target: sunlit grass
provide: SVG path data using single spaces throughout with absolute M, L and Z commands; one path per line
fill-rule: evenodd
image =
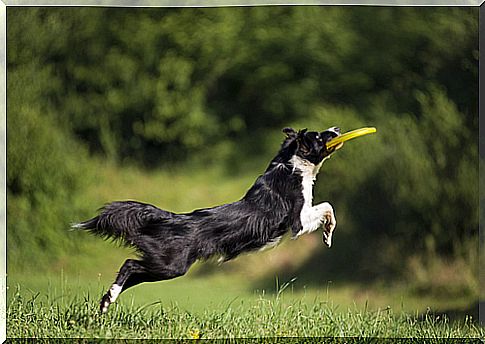
M 201 314 L 207 310 L 222 311 L 226 302 L 253 302 L 262 295 L 273 296 L 285 285 L 284 301 L 299 302 L 308 306 L 318 301 L 331 301 L 339 312 L 350 307 L 361 310 L 390 308 L 412 314 L 423 314 L 430 310 L 437 313 L 451 309 L 459 309 L 469 306 L 469 298 L 451 298 L 447 301 L 428 295 L 413 295 L 406 286 L 387 287 L 383 285 L 373 285 L 366 287 L 356 284 L 335 284 L 331 282 L 320 286 L 306 286 L 296 278 L 290 281 L 281 281 L 274 277 L 269 277 L 266 284 L 270 287 L 257 287 L 254 280 L 247 278 L 244 274 L 230 273 L 215 273 L 199 276 L 196 271 L 177 279 L 153 283 L 145 283 L 130 289 L 121 295 L 117 301 L 118 305 L 141 307 L 154 302 L 158 302 L 164 305 L 174 305 L 193 314 Z M 96 304 L 112 283 L 115 275 L 115 270 L 106 275 L 100 274 L 66 275 L 62 273 L 58 275 L 31 275 L 15 276 L 8 279 L 8 298 L 9 302 L 17 294 L 26 299 L 36 296 L 40 299 L 61 302 L 74 298 L 89 295 L 92 303 Z M 465 320 L 465 312 L 456 320 Z
M 7 309 L 8 337 L 49 337 L 54 338 L 77 337 L 130 338 L 206 338 L 277 337 L 328 337 L 332 336 L 359 337 L 405 337 L 424 338 L 480 337 L 484 336 L 484 330 L 467 318 L 460 321 L 451 322 L 445 318 L 426 313 L 422 315 L 407 313 L 391 307 L 372 309 L 366 304 L 362 307 L 354 306 L 342 308 L 328 297 L 307 302 L 298 297 L 288 296 L 290 284 L 284 284 L 276 294 L 271 295 L 261 294 L 248 298 L 230 300 L 222 298 L 215 304 L 195 312 L 174 302 L 170 303 L 158 300 L 140 306 L 132 301 L 113 305 L 107 315 L 98 314 L 97 300 L 90 291 L 71 296 L 53 291 L 46 294 L 36 293 L 29 296 L 18 289 L 11 291 Z

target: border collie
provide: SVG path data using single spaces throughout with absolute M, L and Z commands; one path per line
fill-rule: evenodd
M 332 241 L 332 235 L 336 225 L 336 220 L 332 206 L 326 202 L 312 206 L 313 183 L 322 164 L 339 146 L 327 150 L 326 143 L 340 134 L 339 128 L 334 127 L 322 132 L 310 132 L 305 129 L 298 132 L 291 128 L 282 129 L 286 136 L 278 153 L 270 163 L 264 174 L 259 177 L 241 200 L 212 208 L 199 209 L 189 213 L 177 214 L 160 209 L 152 205 L 133 201 L 120 201 L 111 203 L 101 208 L 98 216 L 73 226 L 106 238 L 120 239 L 124 244 L 136 248 L 140 259 L 127 259 L 122 266 L 112 286 L 102 298 L 100 305 L 101 312 L 105 313 L 121 292 L 140 283 L 167 280 L 184 275 L 196 260 L 217 256 L 223 261 L 231 260 L 243 252 L 258 250 L 276 245 L 285 233 L 291 231 L 293 238 L 312 232 L 323 226 L 323 242 L 330 248 Z

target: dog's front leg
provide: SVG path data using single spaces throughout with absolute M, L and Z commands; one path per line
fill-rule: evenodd
M 332 207 L 329 202 L 324 202 L 315 207 L 319 207 L 322 215 L 322 222 L 324 227 L 323 232 L 323 242 L 330 248 L 332 244 L 332 238 L 333 232 L 336 226 L 336 219 L 334 211 Z
M 327 202 L 322 203 L 311 207 L 304 207 L 302 210 L 300 219 L 301 221 L 302 229 L 297 233 L 296 237 L 306 233 L 310 233 L 316 230 L 323 224 L 324 227 L 323 238 L 324 243 L 329 247 L 331 247 L 332 237 L 333 232 L 336 226 L 336 220 L 332 206 Z

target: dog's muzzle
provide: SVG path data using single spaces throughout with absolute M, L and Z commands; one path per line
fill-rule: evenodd
M 341 133 L 340 128 L 338 127 L 332 127 L 326 130 L 330 132 L 331 132 L 337 135 L 338 137 Z
M 339 136 L 341 135 L 341 131 L 339 127 L 330 127 L 332 128 L 328 128 L 324 133 L 329 132 L 335 135 L 335 137 Z M 333 152 L 339 149 L 343 146 L 343 143 L 342 143 L 338 145 L 329 149 L 330 152 Z

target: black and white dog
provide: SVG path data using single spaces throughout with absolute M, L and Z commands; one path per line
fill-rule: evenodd
M 201 209 L 185 214 L 177 214 L 160 209 L 152 205 L 133 201 L 114 202 L 103 207 L 98 216 L 74 226 L 79 229 L 84 229 L 102 237 L 120 239 L 127 245 L 135 248 L 140 256 L 139 260 L 130 259 L 126 260 L 120 270 L 114 283 L 101 300 L 100 309 L 104 313 L 123 291 L 140 283 L 165 280 L 184 275 L 196 260 L 219 256 L 226 262 L 246 251 L 258 250 L 276 245 L 285 233 L 291 231 L 293 238 L 312 232 L 323 226 L 323 242 L 330 248 L 332 241 L 332 235 L 336 225 L 336 220 L 332 206 L 326 202 L 312 206 L 313 183 L 324 160 L 339 147 L 327 149 L 326 142 L 340 134 L 339 128 L 334 127 L 322 132 L 309 132 L 305 129 L 297 132 L 293 129 L 287 127 L 282 131 L 287 135 L 279 152 L 269 165 L 264 174 L 260 176 L 242 199 L 233 203 L 205 209 Z

